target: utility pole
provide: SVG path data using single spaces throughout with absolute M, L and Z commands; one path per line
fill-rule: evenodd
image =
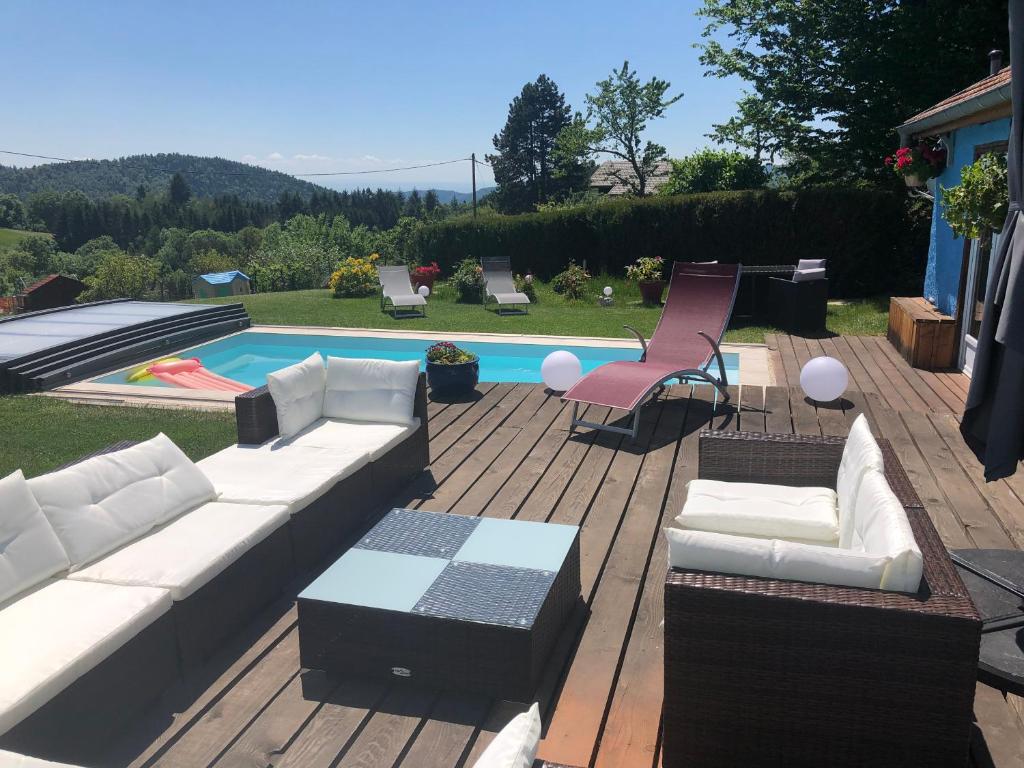
M 477 214 L 477 201 L 476 180 L 475 169 L 476 163 L 475 156 L 475 152 L 471 154 L 471 164 L 472 186 L 472 193 L 473 215 L 475 218 Z

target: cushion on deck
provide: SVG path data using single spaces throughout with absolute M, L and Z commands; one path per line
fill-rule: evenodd
M 274 441 L 274 445 L 288 445 L 353 451 L 367 453 L 371 462 L 375 461 L 415 432 L 420 426 L 419 417 L 414 417 L 410 426 L 353 421 L 338 419 L 320 419 L 293 437 Z
M 98 665 L 168 610 L 173 602 L 167 590 L 145 587 L 128 587 L 63 579 L 37 589 L 0 610 L 0 677 L 0 733 L 4 733 L 31 714 L 80 677 Z
M 77 767 L 64 763 L 59 763 L 25 755 L 18 754 L 4 750 L 0 750 L 0 768 L 75 768 Z
M 31 492 L 20 469 L 0 481 L 0 602 L 20 592 L 69 567 L 70 561 L 57 536 Z
M 322 415 L 326 375 L 323 360 L 318 352 L 299 363 L 279 370 L 267 375 L 267 387 L 274 400 L 280 436 L 287 436 L 297 433 L 317 419 Z
M 499 732 L 474 764 L 472 768 L 532 768 L 535 760 L 541 734 L 541 723 L 538 704 L 534 703 L 529 710 L 516 716 Z
M 218 500 L 237 504 L 285 505 L 293 515 L 325 494 L 338 482 L 356 472 L 369 462 L 369 457 L 365 451 L 282 445 L 280 440 L 260 446 L 231 446 L 200 461 L 198 465 L 209 478 L 220 495 Z
M 769 539 L 760 539 L 709 532 L 667 528 L 665 532 L 669 542 L 669 565 L 677 568 L 778 579 L 868 588 L 880 588 L 891 558 L 821 546 Z
M 814 487 L 799 488 L 766 484 L 727 482 L 699 479 L 690 482 L 687 487 L 687 498 L 681 513 L 676 519 L 682 528 L 748 536 L 810 541 L 834 544 L 838 538 L 838 527 L 836 493 L 830 489 Z
M 65 469 L 28 480 L 29 487 L 57 535 L 69 557 L 73 570 L 140 536 L 155 526 L 216 498 L 213 485 L 188 457 L 166 435 L 160 434 L 152 439 L 122 450 L 90 458 Z
M 180 517 L 161 528 L 71 575 L 72 579 L 135 586 L 168 588 L 174 601 L 183 600 L 205 585 L 288 520 L 288 508 L 282 505 L 259 506 L 212 502 Z
M 904 508 L 891 489 L 882 473 L 872 470 L 864 475 L 857 497 L 852 538 L 852 549 L 874 555 L 882 555 L 892 558 L 882 579 L 881 588 L 895 591 L 918 592 L 923 572 L 923 558 L 915 539 Z
M 419 361 L 398 361 L 328 357 L 327 377 L 322 416 L 355 421 L 408 425 L 412 424 L 419 371 Z
M 884 471 L 882 453 L 870 430 L 867 420 L 862 413 L 852 424 L 843 452 L 837 476 L 837 485 L 839 532 L 839 548 L 849 549 L 852 541 L 853 519 L 857 495 L 862 479 L 869 470 Z

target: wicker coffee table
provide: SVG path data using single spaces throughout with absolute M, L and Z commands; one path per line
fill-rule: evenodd
M 386 679 L 403 678 L 432 687 L 475 692 L 516 701 L 531 701 L 555 641 L 580 597 L 579 532 L 578 527 L 394 509 L 297 597 L 301 665 L 335 674 Z

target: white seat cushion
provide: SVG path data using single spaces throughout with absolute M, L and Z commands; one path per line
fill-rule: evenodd
M 420 420 L 415 416 L 412 424 L 407 426 L 401 425 L 365 422 L 337 419 L 320 419 L 293 437 L 273 441 L 271 445 L 286 445 L 366 452 L 370 461 L 375 461 L 415 432 L 419 428 Z
M 489 294 L 500 304 L 506 304 L 525 305 L 532 304 L 529 298 L 525 293 L 517 292 L 506 292 L 502 293 L 495 293 Z
M 529 710 L 516 716 L 499 732 L 474 764 L 473 768 L 532 768 L 538 747 L 541 733 L 541 724 L 538 704 L 534 703 Z
M 125 585 L 167 588 L 175 601 L 183 600 L 201 588 L 289 519 L 288 508 L 282 505 L 259 506 L 212 502 L 180 517 L 161 528 L 71 575 L 72 579 Z
M 68 764 L 49 761 L 34 757 L 18 754 L 4 750 L 0 750 L 0 768 L 77 768 Z
M 327 363 L 327 379 L 322 416 L 345 420 L 408 425 L 413 424 L 416 391 L 419 373 L 419 361 L 398 361 L 363 359 L 352 359 L 329 357 Z
M 879 588 L 891 558 L 803 543 L 746 537 L 702 531 L 681 530 L 669 528 L 664 530 L 669 541 L 669 566 L 681 568 L 785 580 L 791 580 L 866 588 Z
M 322 416 L 326 375 L 323 361 L 319 353 L 315 353 L 301 362 L 268 374 L 267 379 L 267 387 L 274 400 L 280 436 L 287 436 L 297 433 Z
M 57 536 L 31 492 L 21 470 L 17 471 L 0 481 L 0 603 L 22 591 L 69 567 L 70 561 Z
M 826 259 L 799 259 L 796 267 L 798 270 L 813 269 L 824 269 L 826 266 Z
M 793 282 L 809 282 L 826 279 L 826 270 L 823 268 L 813 268 L 811 269 L 796 269 L 793 275 Z
M 862 413 L 852 424 L 841 459 L 837 477 L 837 485 L 839 532 L 839 547 L 845 549 L 851 548 L 853 528 L 853 518 L 857 495 L 861 481 L 868 470 L 884 471 L 882 452 L 871 433 L 867 420 Z
M 370 461 L 366 451 L 293 446 L 278 446 L 277 441 L 259 446 L 231 446 L 200 461 L 198 465 L 211 481 L 219 494 L 219 500 L 239 504 L 284 505 L 294 514 L 325 494 L 338 482 L 359 470 Z
M 144 587 L 128 587 L 63 579 L 37 589 L 0 610 L 0 659 L 6 660 L 0 666 L 0 733 L 6 732 L 112 654 L 168 610 L 173 602 L 167 590 Z
M 687 498 L 681 513 L 676 519 L 681 528 L 748 536 L 819 542 L 835 544 L 838 538 L 838 526 L 836 493 L 830 489 L 814 487 L 799 488 L 766 484 L 725 482 L 699 479 L 689 482 Z
M 68 468 L 28 480 L 29 487 L 57 535 L 75 569 L 138 537 L 155 526 L 216 498 L 213 485 L 188 457 L 164 434 L 123 450 L 90 458 Z
M 918 592 L 923 571 L 923 559 L 904 509 L 883 475 L 873 470 L 865 474 L 858 493 L 854 519 L 852 549 L 874 555 L 884 555 L 892 559 L 881 582 L 881 589 L 908 592 Z

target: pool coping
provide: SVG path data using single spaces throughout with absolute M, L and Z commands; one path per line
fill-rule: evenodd
M 500 333 L 423 332 L 407 330 L 303 326 L 254 325 L 249 328 L 202 343 L 206 344 L 246 333 L 275 333 L 285 335 L 309 335 L 404 338 L 427 341 L 498 342 L 545 345 L 576 346 L 600 346 L 641 350 L 638 340 L 600 337 L 558 336 Z M 42 394 L 74 402 L 113 405 L 130 405 L 209 410 L 233 410 L 235 393 L 203 390 L 189 390 L 98 382 L 94 379 L 65 385 Z M 740 354 L 741 384 L 752 386 L 774 385 L 767 345 L 722 343 L 722 352 Z M 171 352 L 162 352 L 160 357 L 175 356 L 203 344 L 192 344 Z M 137 368 L 139 363 L 102 373 L 98 378 Z

